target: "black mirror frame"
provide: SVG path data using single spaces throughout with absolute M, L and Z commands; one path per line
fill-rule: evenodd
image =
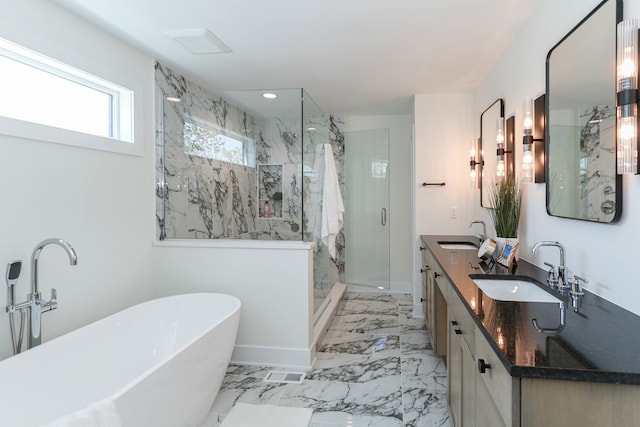
M 616 208 L 614 216 L 610 221 L 597 221 L 583 218 L 555 215 L 550 212 L 550 197 L 549 192 L 550 188 L 550 172 L 549 167 L 550 163 L 549 159 L 550 153 L 550 128 L 549 124 L 550 110 L 549 93 L 550 89 L 549 78 L 549 72 L 551 55 L 555 49 L 574 33 L 577 29 L 596 13 L 600 8 L 610 1 L 615 1 L 616 5 L 616 24 L 623 20 L 623 0 L 603 0 L 585 17 L 575 26 L 557 43 L 550 49 L 546 57 L 545 72 L 545 93 L 546 97 L 545 110 L 545 119 L 546 123 L 544 135 L 546 156 L 544 169 L 545 173 L 546 212 L 550 216 L 604 224 L 611 224 L 617 222 L 620 218 L 622 211 L 623 204 L 622 195 L 622 176 L 616 173 L 615 181 L 616 185 L 615 193 L 616 197 Z M 617 158 L 614 166 L 617 171 Z M 617 131 L 615 137 L 617 147 Z M 616 87 L 611 87 L 614 92 Z M 615 69 L 615 63 L 611 66 Z

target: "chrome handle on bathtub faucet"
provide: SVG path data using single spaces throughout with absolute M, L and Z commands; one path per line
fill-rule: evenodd
M 57 291 L 54 287 L 51 290 L 51 298 L 49 301 L 45 302 L 42 303 L 42 312 L 44 312 L 56 309 L 58 305 L 57 298 Z

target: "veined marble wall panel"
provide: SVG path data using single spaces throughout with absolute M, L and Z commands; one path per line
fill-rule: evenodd
M 302 184 L 301 174 L 302 154 L 301 113 L 281 117 L 255 118 L 220 97 L 210 93 L 164 66 L 156 64 L 156 82 L 162 97 L 158 102 L 160 115 L 157 119 L 158 155 L 157 228 L 158 236 L 169 238 L 210 238 L 284 240 L 302 240 Z M 218 126 L 241 135 L 251 135 L 256 141 L 256 164 L 282 165 L 282 215 L 278 218 L 259 218 L 258 174 L 254 168 L 192 155 L 185 152 L 184 135 L 184 122 L 190 118 Z M 182 102 L 169 102 L 164 100 L 166 94 L 180 98 Z
M 334 278 L 344 279 L 342 276 L 345 250 L 344 227 L 336 238 L 337 259 L 331 259 L 325 247 L 319 240 L 319 222 L 321 217 L 322 183 L 323 171 L 317 169 L 323 167 L 323 162 L 318 162 L 318 156 L 323 156 L 324 152 L 320 145 L 327 143 L 331 145 L 334 157 L 341 193 L 344 201 L 345 190 L 344 123 L 339 117 L 331 115 L 329 116 L 319 116 L 305 117 L 304 129 L 315 128 L 316 131 L 305 134 L 305 143 L 303 147 L 304 173 L 303 179 L 304 183 L 304 215 L 303 219 L 304 229 L 304 240 L 316 242 L 314 257 L 314 265 L 319 267 L 314 269 L 314 288 L 321 290 L 327 290 L 335 282 Z
M 156 170 L 165 172 L 158 179 L 158 236 L 165 238 L 193 238 L 197 239 L 234 238 L 257 239 L 256 220 L 256 179 L 255 168 L 209 158 L 192 155 L 186 152 L 184 140 L 184 120 L 213 125 L 239 135 L 255 134 L 255 120 L 245 112 L 189 81 L 160 64 L 156 64 L 156 83 L 161 95 L 157 105 L 161 106 L 157 120 L 158 138 L 157 165 L 164 165 Z M 171 102 L 164 100 L 166 94 L 180 98 L 181 102 Z
M 581 210 L 587 213 L 588 218 L 609 221 L 615 215 L 615 186 L 616 182 L 615 169 L 613 174 L 607 174 L 605 170 L 611 170 L 610 165 L 614 163 L 615 156 L 616 108 L 609 106 L 594 106 L 585 109 L 581 112 L 580 119 L 581 145 L 580 149 L 582 162 L 581 167 L 581 179 L 582 183 L 581 200 Z
M 180 238 L 188 235 L 189 226 L 187 220 L 188 198 L 188 190 L 189 180 L 187 175 L 189 166 L 186 162 L 166 161 L 164 169 L 164 198 L 162 207 L 164 210 L 164 228 L 165 238 Z
M 299 166 L 302 162 L 302 138 L 300 133 L 302 125 L 300 115 L 296 115 L 267 118 L 262 118 L 258 121 L 259 137 L 257 141 L 256 154 L 258 167 L 262 165 L 280 165 L 282 172 L 280 177 L 282 190 L 280 217 L 258 217 L 256 227 L 260 239 L 281 240 L 302 240 L 302 189 Z M 265 182 L 258 185 L 264 187 Z M 264 178 L 259 176 L 259 180 Z
M 346 168 L 344 144 L 344 129 L 345 125 L 343 119 L 339 117 L 331 115 L 329 118 L 329 140 L 336 158 L 336 166 L 340 189 L 344 202 L 346 195 L 345 186 Z M 336 246 L 338 253 L 336 262 L 332 264 L 332 273 L 333 277 L 338 277 L 344 282 L 345 246 L 344 226 L 339 233 L 336 240 Z
M 238 238 L 257 239 L 254 195 L 256 178 L 255 169 L 213 160 L 205 165 L 199 164 L 195 161 L 189 162 L 166 161 L 165 166 L 166 193 L 165 202 L 165 228 L 166 238 L 192 238 L 197 239 Z

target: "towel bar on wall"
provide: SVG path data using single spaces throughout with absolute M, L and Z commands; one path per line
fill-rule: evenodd
M 446 184 L 445 182 L 437 183 L 431 183 L 423 182 L 422 184 L 423 188 L 425 186 L 445 186 Z

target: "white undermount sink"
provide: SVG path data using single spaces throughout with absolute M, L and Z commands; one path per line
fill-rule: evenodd
M 474 244 L 470 242 L 453 242 L 439 241 L 438 244 L 441 248 L 445 249 L 458 250 L 478 250 L 478 247 Z
M 485 295 L 495 300 L 502 301 L 529 302 L 537 302 L 560 303 L 562 301 L 554 296 L 535 285 L 534 283 L 518 279 L 472 279 L 477 286 L 482 290 Z

